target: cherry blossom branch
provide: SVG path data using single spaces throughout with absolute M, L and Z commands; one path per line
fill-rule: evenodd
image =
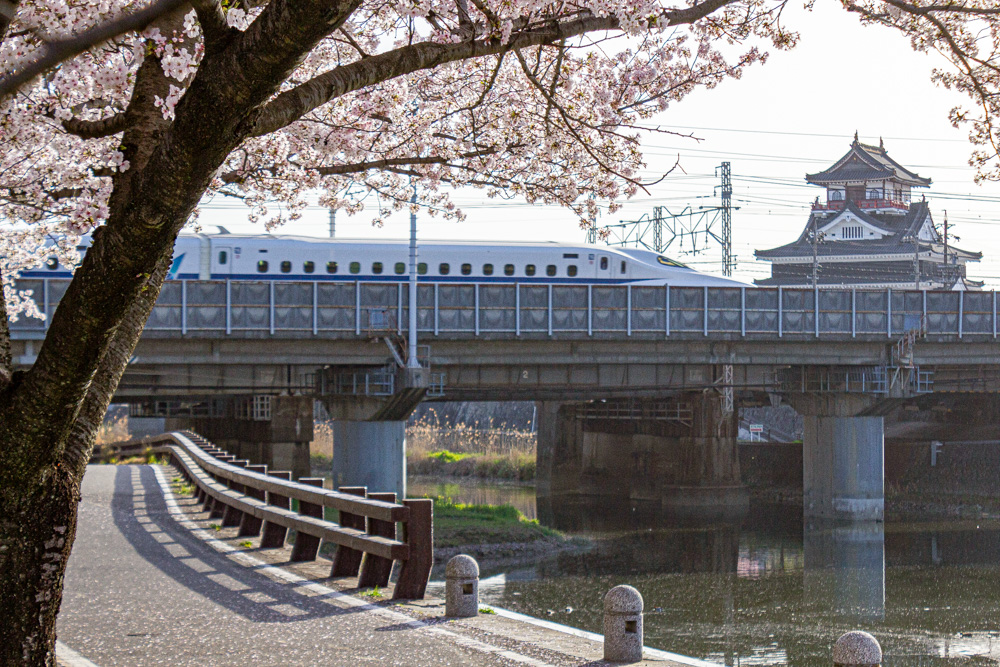
M 86 139 L 103 138 L 124 131 L 129 126 L 127 113 L 121 112 L 101 120 L 92 121 L 73 118 L 62 121 L 63 128 L 71 134 Z
M 980 119 L 971 121 L 978 131 L 978 136 L 973 140 L 974 144 L 989 146 L 990 153 L 975 153 L 969 163 L 978 162 L 977 180 L 984 179 L 998 180 L 998 174 L 987 174 L 983 168 L 987 161 L 1000 156 L 1000 142 L 993 128 L 993 119 L 997 113 L 996 103 L 992 101 L 996 94 L 990 92 L 989 87 L 1000 75 L 1000 67 L 991 59 L 985 59 L 962 44 L 951 25 L 940 17 L 958 14 L 978 17 L 1000 15 L 1000 7 L 981 7 L 961 5 L 918 5 L 902 0 L 885 0 L 885 4 L 899 12 L 931 24 L 939 39 L 944 42 L 944 48 L 932 43 L 933 48 L 944 54 L 961 73 L 965 90 L 981 109 L 982 115 Z M 859 14 L 866 19 L 901 29 L 912 33 L 918 30 L 910 26 L 899 26 L 898 17 L 890 13 L 874 11 L 869 7 L 851 1 L 844 4 L 848 11 Z M 969 121 L 957 108 L 953 113 L 953 122 Z
M 523 73 L 532 85 L 543 95 L 562 118 L 564 126 L 591 157 L 603 170 L 645 190 L 647 185 L 636 179 L 625 175 L 616 170 L 591 147 L 589 142 L 584 139 L 573 125 L 574 120 L 583 123 L 580 119 L 573 118 L 560 103 L 556 100 L 554 96 L 550 96 L 543 83 L 536 78 L 530 71 L 527 64 L 519 50 L 513 51 L 521 65 Z M 655 184 L 662 181 L 664 177 L 662 177 L 650 184 Z M 599 129 L 591 125 L 591 129 Z
M 363 172 L 371 170 L 381 170 L 393 167 L 420 165 L 444 165 L 454 168 L 458 168 L 449 160 L 460 159 L 471 159 L 496 154 L 499 150 L 495 148 L 489 148 L 476 151 L 467 152 L 450 157 L 440 156 L 413 156 L 367 161 L 358 163 L 317 167 L 302 167 L 324 176 L 343 175 Z M 223 183 L 232 184 L 240 184 L 245 182 L 251 174 L 247 172 L 231 171 L 219 177 Z M 273 174 L 278 170 L 273 166 L 268 167 L 258 167 L 255 172 L 265 171 Z M 509 149 L 520 148 L 517 144 L 507 148 Z
M 464 159 L 471 159 L 495 154 L 499 151 L 495 148 L 490 148 L 464 153 L 451 157 L 438 156 L 389 158 L 358 163 L 314 168 L 317 173 L 325 176 L 351 174 L 376 169 L 383 169 L 394 166 L 415 165 L 447 165 L 451 160 L 459 158 Z
M 614 16 L 599 17 L 588 14 L 563 22 L 547 22 L 524 30 L 512 36 L 508 44 L 496 39 L 445 44 L 424 42 L 408 45 L 333 69 L 278 95 L 264 107 L 250 132 L 250 136 L 262 136 L 281 129 L 328 102 L 351 92 L 391 79 L 419 71 L 431 69 L 447 63 L 499 54 L 504 51 L 552 44 L 591 32 L 618 29 L 621 22 Z M 736 0 L 708 0 L 687 8 L 663 12 L 660 18 L 668 25 L 691 23 Z
M 0 77 L 0 100 L 17 91 L 20 87 L 61 62 L 69 59 L 96 45 L 123 34 L 143 29 L 160 16 L 186 4 L 190 0 L 156 0 L 146 7 L 93 27 L 73 37 L 46 43 L 40 50 L 40 55 L 31 60 L 16 71 Z

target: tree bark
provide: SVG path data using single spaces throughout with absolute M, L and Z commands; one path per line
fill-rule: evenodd
M 54 665 L 55 621 L 61 600 L 66 560 L 75 534 L 79 489 L 77 482 L 65 466 L 58 465 L 51 468 L 43 478 L 15 489 L 5 489 L 0 495 L 0 570 L 3 574 L 3 586 L 0 592 L 0 665 Z
M 74 422 L 60 461 L 36 484 L 5 490 L 0 494 L 0 569 L 5 584 L 0 589 L 0 636 L 0 665 L 54 665 L 55 620 L 61 603 L 65 568 L 75 537 L 80 484 L 104 415 L 151 312 L 170 263 L 169 253 L 160 259 L 148 282 L 148 289 L 142 290 L 114 335 L 92 381 L 86 398 Z

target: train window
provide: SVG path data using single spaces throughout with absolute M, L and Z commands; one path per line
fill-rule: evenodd
M 450 271 L 450 265 L 447 263 L 441 263 L 439 266 L 439 275 L 448 275 Z
M 396 274 L 402 274 L 406 272 L 406 264 L 403 262 L 397 262 L 394 266 L 394 270 Z
M 220 251 L 218 255 L 218 263 L 221 265 L 226 265 L 228 260 L 228 255 L 227 251 Z
M 373 262 L 372 267 L 372 272 L 377 275 L 382 274 L 383 270 L 383 262 Z
M 461 271 L 462 275 L 470 275 L 472 271 L 472 265 L 468 263 L 463 263 L 461 266 Z
M 326 265 L 326 272 L 329 274 L 336 274 L 338 270 L 338 263 L 335 261 L 328 261 Z
M 260 273 L 267 273 L 269 265 L 266 260 L 259 260 L 257 264 L 257 271 Z
M 536 272 L 536 268 L 534 264 L 529 264 L 525 266 L 525 275 L 528 276 L 534 276 Z
M 417 271 L 419 275 L 426 275 L 428 271 L 428 267 L 426 263 L 418 263 L 418 269 Z
M 567 274 L 569 277 L 573 277 L 577 276 L 578 270 L 576 265 L 568 265 L 567 268 Z
M 303 271 L 308 274 L 314 273 L 315 269 L 315 262 L 311 261 L 305 261 L 303 264 Z
M 557 268 L 556 265 L 547 265 L 546 270 L 546 275 L 552 277 L 552 276 L 556 276 L 557 272 Z
M 506 264 L 504 268 L 504 274 L 507 276 L 513 276 L 515 272 L 515 266 L 512 264 Z
M 482 269 L 483 275 L 489 276 L 493 274 L 494 268 L 492 264 L 484 264 Z
M 280 263 L 280 271 L 283 273 L 288 273 L 291 271 L 292 265 L 291 261 L 287 261 L 287 260 Z
M 355 261 L 349 264 L 349 272 L 352 274 L 359 274 L 361 267 L 360 262 Z
M 626 271 L 626 261 L 622 260 L 624 261 L 621 261 L 620 271 L 623 275 Z
M 603 270 L 607 270 L 608 268 L 609 262 L 607 257 L 601 257 L 600 260 L 600 269 Z
M 58 266 L 58 259 L 55 257 L 49 257 L 45 263 L 46 267 L 50 270 L 55 270 Z

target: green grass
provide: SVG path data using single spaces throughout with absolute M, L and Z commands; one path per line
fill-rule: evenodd
M 563 537 L 559 532 L 539 525 L 537 520 L 527 520 L 519 510 L 510 505 L 476 505 L 456 503 L 449 499 L 438 497 L 434 499 L 434 530 L 435 546 L 446 547 L 485 544 L 533 542 L 542 539 Z
M 466 453 L 458 453 L 447 450 L 440 450 L 428 454 L 426 458 L 434 459 L 446 463 L 454 463 L 470 457 L 473 455 Z
M 384 597 L 382 592 L 378 586 L 376 586 L 372 589 L 366 590 L 360 593 L 361 597 L 366 597 L 375 600 L 380 600 Z

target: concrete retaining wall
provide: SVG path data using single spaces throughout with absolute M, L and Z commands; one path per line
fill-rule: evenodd
M 738 444 L 740 469 L 743 484 L 750 489 L 801 489 L 803 484 L 802 443 L 750 443 L 742 442 Z
M 885 442 L 885 470 L 887 494 L 897 497 L 901 492 L 907 496 L 926 494 L 1000 496 L 1000 444 L 945 444 L 939 449 L 934 466 L 931 466 L 930 446 L 926 443 Z M 767 490 L 802 489 L 802 443 L 752 443 L 740 442 L 739 457 L 742 481 L 750 490 Z
M 935 465 L 931 465 L 931 447 L 926 443 L 915 444 L 905 443 L 886 443 L 886 483 L 895 491 L 902 492 L 909 496 L 916 494 L 932 494 L 1000 496 L 1000 444 L 945 444 L 938 450 Z

